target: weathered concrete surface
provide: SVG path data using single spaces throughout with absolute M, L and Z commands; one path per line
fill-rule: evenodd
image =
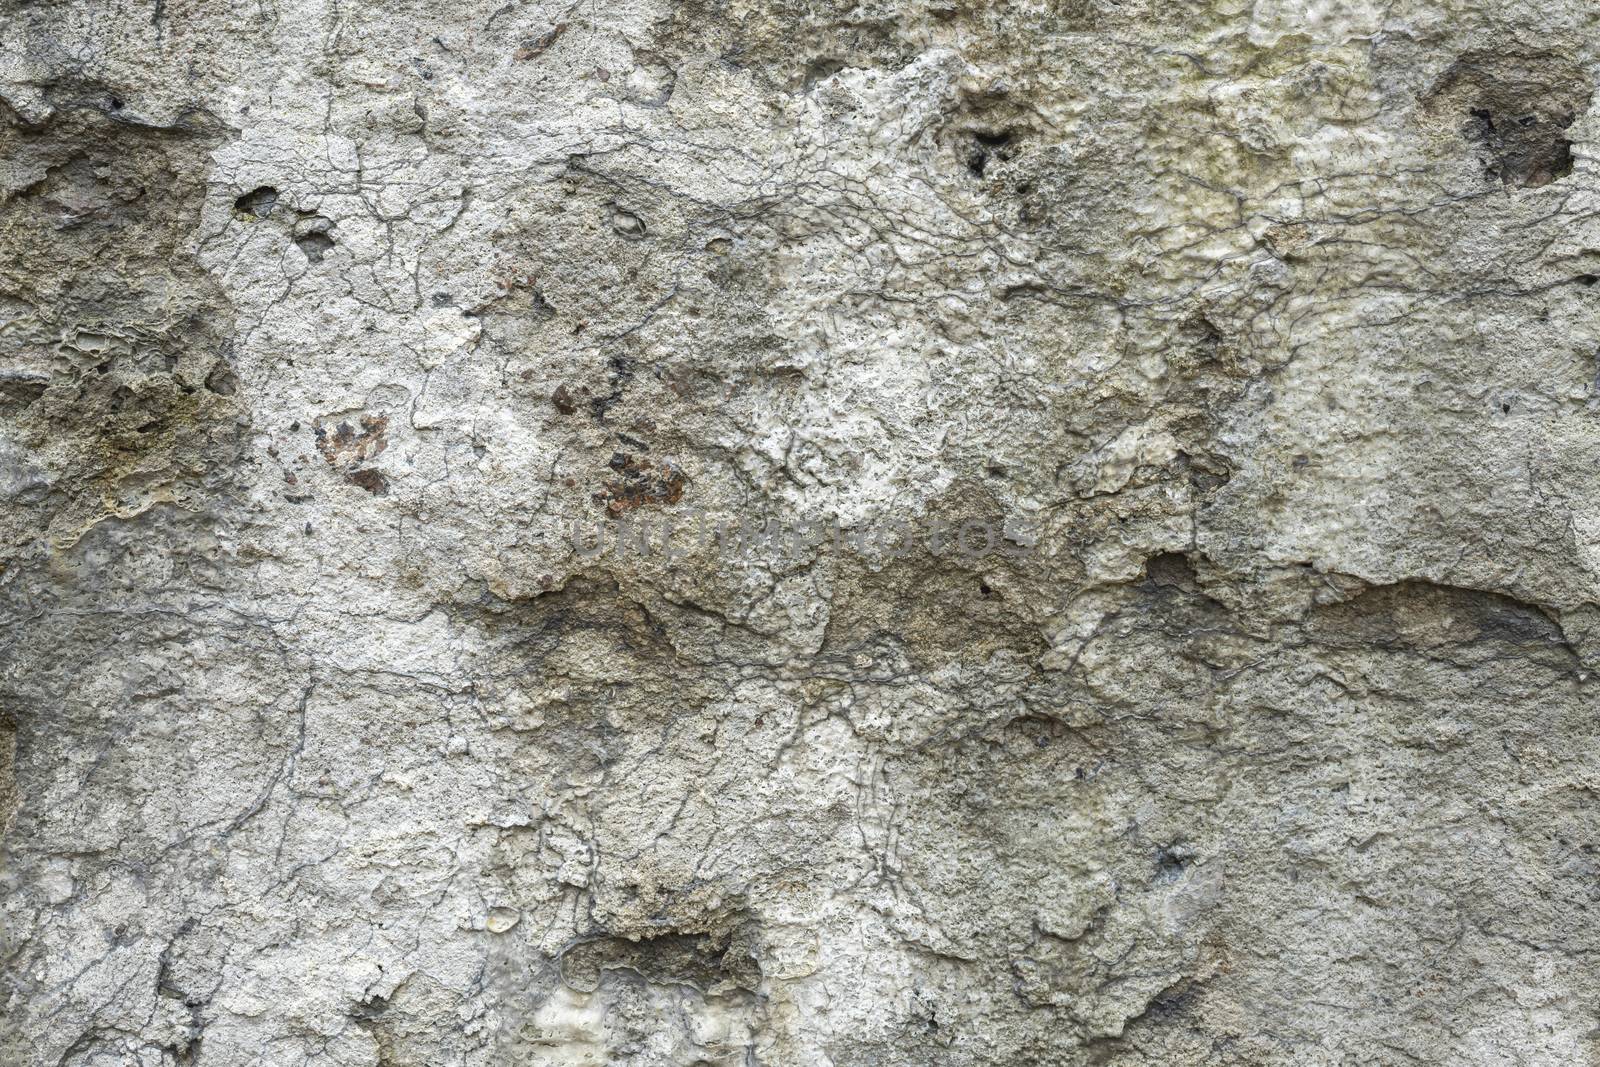
M 0 822 L 5 828 L 0 1061 L 22 1067 L 376 1065 L 1580 1064 L 1600 1062 L 1600 839 L 1600 135 L 1600 10 L 1586 0 L 1334 2 L 620 0 L 616 3 L 8 2 L 0 16 Z M 985 556 L 952 543 L 762 545 L 740 557 L 700 538 L 647 557 L 587 551 L 571 527 L 644 516 L 663 523 L 935 522 L 1016 533 Z

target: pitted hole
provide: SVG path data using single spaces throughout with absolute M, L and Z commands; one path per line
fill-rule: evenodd
M 334 247 L 335 242 L 326 232 L 314 231 L 296 237 L 295 242 L 310 263 L 321 263 L 325 254 Z
M 205 380 L 205 387 L 212 393 L 223 396 L 232 396 L 238 391 L 239 380 L 227 363 L 219 361 Z
M 973 131 L 974 147 L 967 160 L 968 171 L 975 177 L 982 178 L 991 159 L 1009 160 L 1014 154 L 1013 144 L 1014 134 L 1010 131 L 1003 130 L 996 132 Z
M 45 394 L 51 381 L 46 375 L 17 371 L 0 371 L 0 402 L 13 402 L 24 406 L 32 404 Z
M 1145 561 L 1146 578 L 1155 585 L 1193 591 L 1198 588 L 1198 579 L 1191 563 L 1186 555 L 1180 552 L 1165 552 L 1153 556 Z
M 807 66 L 803 75 L 803 91 L 809 92 L 818 84 L 848 68 L 846 63 L 838 59 L 825 57 L 812 60 Z
M 1153 881 L 1159 884 L 1171 884 L 1180 880 L 1194 860 L 1194 853 L 1192 848 L 1180 841 L 1157 849 Z
M 277 189 L 270 186 L 260 186 L 242 195 L 235 200 L 234 209 L 239 215 L 257 218 L 266 218 L 271 214 L 277 203 L 279 196 Z
M 612 224 L 613 231 L 623 238 L 630 240 L 643 240 L 647 235 L 648 231 L 645 221 L 638 215 L 619 207 L 613 207 Z

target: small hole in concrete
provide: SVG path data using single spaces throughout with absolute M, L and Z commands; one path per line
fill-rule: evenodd
M 1010 147 L 1015 137 L 1010 131 L 990 132 L 972 131 L 975 144 L 974 150 L 968 157 L 967 166 L 970 173 L 976 177 L 983 177 L 989 160 L 994 157 L 1009 159 L 1014 154 Z
M 612 221 L 613 230 L 619 235 L 630 240 L 642 240 L 647 234 L 647 227 L 643 219 L 637 215 L 620 208 L 615 208 L 613 212 Z
M 226 363 L 219 362 L 205 380 L 205 387 L 214 394 L 225 396 L 232 396 L 237 392 L 239 384 L 238 378 Z
M 270 186 L 261 186 L 237 198 L 234 205 L 237 213 L 257 218 L 264 218 L 271 214 L 278 200 L 278 191 Z
M 295 238 L 296 243 L 310 263 L 320 263 L 326 252 L 332 249 L 335 244 L 334 240 L 325 233 L 321 232 L 311 232 Z

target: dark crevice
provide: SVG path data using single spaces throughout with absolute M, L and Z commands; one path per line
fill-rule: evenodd
M 235 211 L 241 215 L 257 218 L 266 218 L 271 214 L 277 203 L 279 195 L 277 190 L 270 186 L 260 186 L 238 197 L 235 201 Z
M 967 168 L 974 177 L 984 177 L 988 165 L 991 159 L 1009 160 L 1014 154 L 1013 144 L 1015 137 L 1011 131 L 987 132 L 973 130 L 974 147 L 967 159 Z

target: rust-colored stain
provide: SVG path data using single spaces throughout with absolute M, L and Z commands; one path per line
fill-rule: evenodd
M 320 419 L 315 420 L 313 428 L 318 448 L 328 463 L 334 466 L 347 466 L 360 463 L 381 453 L 387 446 L 386 432 L 389 420 L 383 416 L 361 415 L 359 432 L 346 421 L 341 421 L 331 434 Z
M 374 469 L 364 468 L 351 471 L 345 475 L 347 481 L 360 487 L 372 494 L 378 496 L 387 496 L 389 491 L 389 483 L 382 473 Z
M 604 492 L 595 495 L 595 499 L 605 503 L 607 513 L 615 516 L 643 506 L 675 504 L 681 500 L 689 480 L 686 474 L 671 460 L 665 459 L 658 461 L 633 457 L 626 453 L 615 453 L 607 465 L 620 476 L 606 482 Z
M 343 419 L 330 431 L 319 418 L 312 424 L 317 447 L 329 465 L 343 472 L 345 479 L 374 495 L 388 495 L 389 483 L 379 471 L 361 466 L 368 460 L 374 458 L 384 451 L 388 443 L 386 435 L 388 420 L 385 416 L 363 415 L 359 418 L 359 430 Z
M 563 22 L 556 25 L 538 38 L 529 40 L 516 50 L 513 57 L 517 61 L 526 61 L 537 57 L 545 52 L 563 35 L 567 28 L 567 24 Z

